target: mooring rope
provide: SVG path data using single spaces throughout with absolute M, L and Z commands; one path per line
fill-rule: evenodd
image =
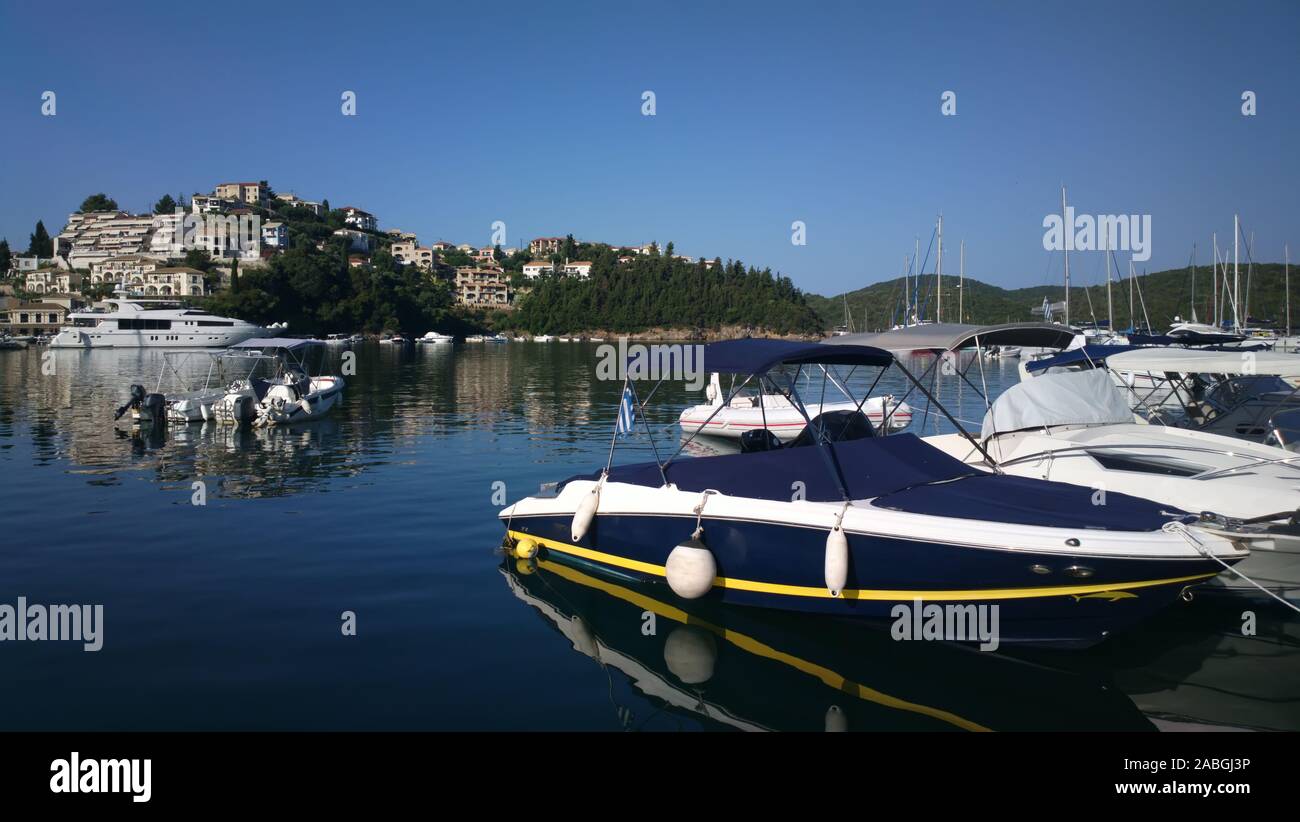
M 1163 531 L 1180 535 L 1199 553 L 1208 558 L 1213 560 L 1235 575 L 1292 610 L 1300 613 L 1299 607 L 1264 587 L 1243 573 L 1212 554 L 1184 523 L 1176 521 L 1165 522 L 1162 527 Z

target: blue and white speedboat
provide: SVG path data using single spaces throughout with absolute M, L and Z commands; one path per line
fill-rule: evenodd
M 1168 506 L 1112 492 L 1098 505 L 1092 489 L 977 470 L 906 433 L 883 435 L 860 413 L 839 411 L 809 419 L 805 432 L 787 445 L 763 429 L 745 434 L 739 454 L 678 459 L 685 444 L 665 460 L 614 467 L 612 453 L 605 470 L 566 479 L 551 494 L 528 497 L 502 510 L 508 549 L 517 557 L 541 556 L 625 580 L 666 582 L 676 596 L 846 617 L 889 618 L 897 606 L 998 606 L 1002 641 L 1067 646 L 1090 646 L 1176 601 L 1182 593 L 1249 555 L 1246 543 L 1225 529 Z M 804 369 L 898 369 L 930 400 L 929 393 L 888 351 L 867 346 L 806 344 L 774 340 L 738 340 L 705 346 L 703 370 L 742 375 L 738 390 L 754 380 L 772 385 L 804 408 L 796 387 Z M 619 415 L 624 430 L 641 406 L 625 399 Z

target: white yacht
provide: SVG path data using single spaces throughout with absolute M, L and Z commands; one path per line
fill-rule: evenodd
M 237 319 L 217 316 L 200 309 L 189 308 L 178 301 L 113 297 L 102 301 L 106 307 L 72 312 L 68 315 L 68 322 L 50 342 L 51 348 L 127 348 L 150 347 L 173 348 L 225 348 L 254 337 L 273 336 L 279 329 L 275 327 L 269 329 Z

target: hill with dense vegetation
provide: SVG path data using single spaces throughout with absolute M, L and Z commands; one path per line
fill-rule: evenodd
M 651 329 L 684 328 L 702 336 L 725 329 L 743 329 L 755 334 L 819 335 L 825 325 L 788 278 L 744 265 L 739 261 L 691 262 L 672 256 L 670 243 L 662 255 L 657 248 L 620 264 L 618 250 L 603 245 L 579 246 L 578 253 L 593 264 L 589 279 L 544 275 L 526 285 L 532 290 L 520 298 L 518 310 L 504 320 L 505 326 L 531 333 L 564 334 L 598 330 L 611 333 L 635 333 Z
M 1192 311 L 1192 269 L 1188 267 L 1135 276 L 1132 302 L 1128 280 L 1111 283 L 1116 328 L 1146 325 L 1145 316 L 1153 329 L 1166 330 L 1176 315 L 1188 320 Z M 837 296 L 808 295 L 807 301 L 827 328 L 844 324 L 844 303 L 846 296 L 855 331 L 886 329 L 903 318 L 903 278 L 895 278 Z M 1014 289 L 1005 289 L 971 279 L 964 280 L 963 321 L 980 324 L 1036 320 L 1031 310 L 1041 306 L 1045 298 L 1054 302 L 1064 300 L 1063 285 L 1045 285 Z M 1247 275 L 1247 266 L 1241 266 L 1242 301 L 1249 307 L 1250 317 L 1286 326 L 1286 294 L 1284 265 L 1280 263 L 1255 264 Z M 1076 324 L 1107 320 L 1107 287 L 1103 284 L 1070 288 L 1071 321 Z M 1211 266 L 1198 266 L 1195 275 L 1196 316 L 1203 322 L 1211 319 L 1213 294 Z M 956 277 L 944 277 L 943 321 L 957 322 L 958 292 Z M 934 320 L 934 275 L 929 275 L 921 279 L 921 316 L 926 319 Z M 1300 302 L 1293 317 L 1300 325 Z M 1220 275 L 1219 284 L 1221 302 L 1223 285 Z

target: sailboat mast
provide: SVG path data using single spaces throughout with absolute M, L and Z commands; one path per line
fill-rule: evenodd
M 1284 245 L 1284 277 L 1286 300 L 1286 320 L 1287 336 L 1291 337 L 1291 317 L 1289 295 L 1289 245 Z
M 958 323 L 964 323 L 964 239 L 960 241 L 959 264 L 959 287 L 958 291 L 959 299 L 959 310 Z
M 915 268 L 916 282 L 913 295 L 914 300 L 916 304 L 916 312 L 912 312 L 911 306 L 908 311 L 919 321 L 919 306 L 920 300 L 919 296 L 921 280 L 919 249 L 919 235 L 915 239 L 915 250 L 913 258 L 913 267 Z
M 1063 237 L 1064 273 L 1064 286 L 1065 290 L 1064 307 L 1064 322 L 1065 326 L 1070 326 L 1070 280 L 1068 251 L 1072 241 L 1073 226 L 1068 219 L 1066 200 L 1066 189 L 1063 183 L 1061 188 L 1062 204 Z
M 1106 281 L 1108 312 L 1107 311 L 1108 323 L 1108 334 L 1114 334 L 1114 322 L 1112 292 L 1110 269 L 1111 261 L 1111 253 L 1107 238 L 1103 238 L 1103 260 L 1106 270 Z M 1103 231 L 1105 231 L 1105 225 L 1103 222 Z
M 1234 215 L 1234 269 L 1233 273 L 1234 279 L 1233 289 L 1234 313 L 1234 331 L 1238 333 L 1241 327 L 1240 310 L 1239 244 L 1239 224 L 1238 215 Z
M 1191 284 L 1191 319 L 1193 323 L 1198 322 L 1196 307 L 1195 289 L 1196 281 L 1196 244 L 1194 241 L 1192 255 L 1192 264 L 1191 271 L 1192 275 Z
M 905 291 L 904 296 L 904 314 L 902 326 L 905 328 L 911 325 L 909 321 L 911 308 L 910 299 L 911 299 L 910 290 L 910 260 L 905 254 L 904 265 L 904 287 Z
M 1219 259 L 1217 247 L 1217 231 L 1212 236 L 1213 251 L 1212 270 L 1213 312 L 1212 319 L 1213 323 L 1216 327 L 1220 326 L 1220 318 L 1219 313 L 1220 309 L 1218 287 L 1218 271 Z
M 936 274 L 936 324 L 941 323 L 942 321 L 941 311 L 942 307 L 942 271 L 943 249 L 942 226 L 944 221 L 941 214 L 938 219 L 938 226 L 937 230 L 938 238 L 938 252 Z

